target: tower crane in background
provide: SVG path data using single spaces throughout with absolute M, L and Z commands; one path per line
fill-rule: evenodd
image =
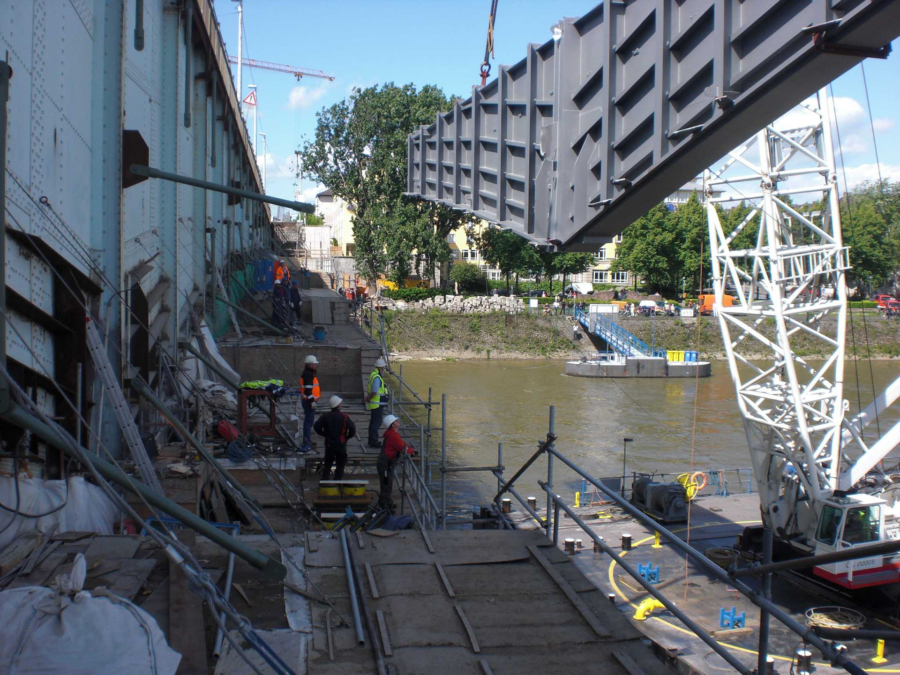
M 312 77 L 334 81 L 335 77 L 327 74 L 322 71 L 303 68 L 245 58 L 240 58 L 240 62 L 244 66 L 280 72 L 294 75 L 298 81 L 305 77 Z M 238 57 L 228 55 L 227 59 L 229 63 L 235 64 L 239 63 Z

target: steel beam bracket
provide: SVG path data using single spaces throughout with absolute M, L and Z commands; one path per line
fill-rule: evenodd
M 841 44 L 829 41 L 827 33 L 823 31 L 813 33 L 813 42 L 817 51 L 827 54 L 867 58 L 887 59 L 892 50 L 891 44 L 876 48 L 874 47 Z

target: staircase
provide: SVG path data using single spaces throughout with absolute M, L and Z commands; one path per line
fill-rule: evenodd
M 666 353 L 665 349 L 653 349 L 648 345 L 618 324 L 610 314 L 589 314 L 576 309 L 576 318 L 588 333 L 598 336 L 618 353 L 627 356 L 661 357 L 665 359 Z

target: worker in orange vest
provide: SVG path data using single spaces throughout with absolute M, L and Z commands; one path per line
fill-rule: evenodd
M 279 282 L 282 286 L 286 285 L 286 266 L 284 266 L 283 261 L 275 261 L 274 268 L 274 273 L 273 286 L 275 282 Z
M 303 439 L 300 452 L 306 452 L 312 450 L 313 445 L 311 435 L 315 417 L 316 403 L 321 394 L 319 382 L 316 375 L 318 364 L 316 356 L 308 355 L 305 360 L 305 367 L 300 377 L 301 402 L 304 413 L 303 430 Z
M 286 288 L 290 287 L 291 277 L 290 271 L 287 265 L 286 260 L 283 259 L 279 261 L 283 271 L 283 283 Z

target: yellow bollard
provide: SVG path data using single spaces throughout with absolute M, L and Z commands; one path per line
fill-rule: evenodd
M 659 534 L 658 530 L 655 534 L 654 539 L 654 543 L 651 547 L 657 549 L 662 548 L 660 532 Z
M 580 505 L 580 492 L 576 492 L 575 494 L 574 507 L 579 509 Z
M 871 661 L 878 664 L 882 664 L 887 662 L 887 660 L 884 656 L 885 646 L 885 640 L 880 638 L 877 642 L 876 655 Z
M 658 600 L 652 597 L 648 597 L 641 602 L 632 618 L 637 621 L 645 621 L 654 609 L 665 609 L 665 606 Z

